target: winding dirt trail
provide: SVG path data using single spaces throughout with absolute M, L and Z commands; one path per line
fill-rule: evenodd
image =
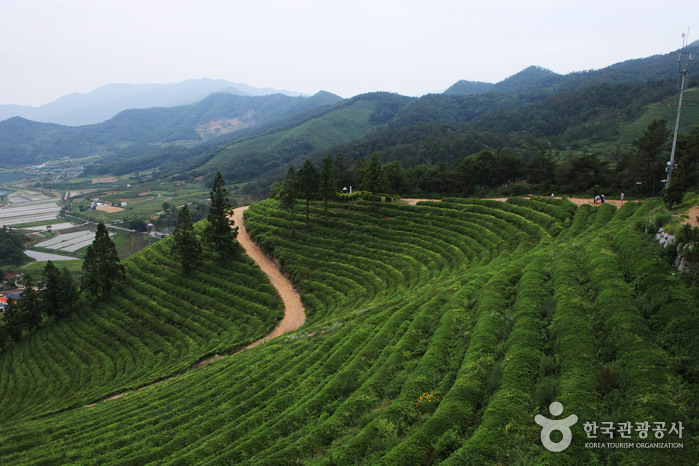
M 300 296 L 291 283 L 251 239 L 244 226 L 243 213 L 250 206 L 243 206 L 233 210 L 231 217 L 239 228 L 237 238 L 238 243 L 242 246 L 245 251 L 268 277 L 272 285 L 278 292 L 284 305 L 284 315 L 282 319 L 272 331 L 265 336 L 242 348 L 236 350 L 226 355 L 217 354 L 192 365 L 188 370 L 193 370 L 204 366 L 216 360 L 232 356 L 248 349 L 255 347 L 284 334 L 299 329 L 305 321 L 305 309 L 301 301 Z M 174 378 L 182 374 L 175 374 L 162 380 L 139 387 L 138 390 L 142 390 Z M 110 401 L 128 395 L 128 391 L 107 398 L 101 401 Z M 95 406 L 96 402 L 82 406 L 87 407 Z
M 234 209 L 232 217 L 239 230 L 237 238 L 239 243 L 245 251 L 269 278 L 271 283 L 279 293 L 284 305 L 284 316 L 275 329 L 264 337 L 248 345 L 245 349 L 252 348 L 281 335 L 296 330 L 302 326 L 305 321 L 305 310 L 301 301 L 300 296 L 291 283 L 260 249 L 250 238 L 245 228 L 243 220 L 243 213 L 249 206 L 245 206 Z

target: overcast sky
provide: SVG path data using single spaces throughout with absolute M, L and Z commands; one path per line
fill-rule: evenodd
M 677 50 L 688 27 L 690 42 L 699 37 L 699 0 L 664 3 L 654 0 L 484 0 L 477 2 L 469 0 L 348 0 L 0 0 L 0 104 L 41 105 L 71 92 L 88 92 L 108 83 L 167 83 L 206 77 L 313 94 L 323 89 L 345 97 L 378 90 L 414 96 L 443 91 L 459 79 L 497 82 L 533 64 L 561 73 L 600 68 L 622 61 Z

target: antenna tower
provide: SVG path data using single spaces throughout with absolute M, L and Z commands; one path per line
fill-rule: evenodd
M 681 50 L 679 54 L 678 63 L 678 85 L 680 92 L 673 138 L 670 160 L 667 164 L 666 171 L 667 171 L 666 190 L 670 186 L 672 171 L 676 168 L 674 162 L 678 132 L 679 128 L 680 116 L 684 90 L 688 87 L 688 77 L 693 59 L 693 53 L 685 51 L 688 43 L 689 30 L 681 35 L 683 40 Z

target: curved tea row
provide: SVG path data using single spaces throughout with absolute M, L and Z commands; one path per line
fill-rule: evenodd
M 680 400 L 692 398 L 686 369 L 692 360 L 692 322 L 696 322 L 696 301 L 635 225 L 659 208 L 649 201 L 640 206 L 630 203 L 618 211 L 612 206 L 571 208 L 567 202 L 543 198 L 507 202 L 452 199 L 414 206 L 382 205 L 373 211 L 367 203 L 331 205 L 326 224 L 321 205 L 312 205 L 310 228 L 304 226 L 305 215 L 298 214 L 292 232 L 289 214 L 273 200 L 251 206 L 246 215 L 247 230 L 297 284 L 308 313 L 306 324 L 298 332 L 277 338 L 269 343 L 88 410 L 70 410 L 40 419 L 18 421 L 11 432 L 0 433 L 0 460 L 13 463 L 86 461 L 143 463 L 198 462 L 222 463 L 415 464 L 443 461 L 449 464 L 536 462 L 607 462 L 610 452 L 585 448 L 580 434 L 565 452 L 553 455 L 541 447 L 533 414 L 545 411 L 554 398 L 582 420 L 691 421 Z M 688 461 L 684 451 L 626 451 L 616 461 Z M 662 302 L 656 298 L 656 285 L 666 291 Z

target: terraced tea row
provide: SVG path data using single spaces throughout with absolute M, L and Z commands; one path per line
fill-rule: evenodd
M 125 262 L 126 280 L 113 291 L 111 297 L 62 321 L 54 322 L 11 347 L 0 356 L 0 418 L 11 419 L 20 416 L 24 419 L 91 402 L 155 381 L 181 371 L 209 355 L 245 345 L 266 334 L 276 324 L 282 313 L 280 300 L 263 275 L 248 259 L 242 256 L 223 267 L 210 262 L 184 277 L 177 263 L 170 258 L 166 241 L 137 254 Z
M 679 328 L 696 320 L 696 302 L 635 226 L 658 206 L 628 204 L 618 212 L 611 206 L 571 208 L 564 202 L 542 199 L 506 203 L 454 199 L 414 206 L 383 205 L 373 211 L 368 204 L 333 204 L 326 224 L 320 206 L 312 206 L 313 224 L 306 230 L 298 217 L 294 233 L 287 213 L 274 201 L 253 205 L 246 214 L 246 227 L 296 282 L 310 316 L 300 331 L 112 401 L 31 420 L 21 420 L 0 435 L 0 459 L 4 462 L 79 462 L 263 464 L 309 463 L 314 464 L 418 464 L 441 461 L 449 464 L 648 461 L 681 463 L 690 461 L 687 451 L 600 451 L 584 447 L 583 421 L 656 421 L 692 423 L 683 401 L 691 391 L 691 330 Z M 545 411 L 555 398 L 580 418 L 572 445 L 562 454 L 543 450 L 534 414 Z M 670 298 L 660 302 L 648 291 L 656 280 Z

